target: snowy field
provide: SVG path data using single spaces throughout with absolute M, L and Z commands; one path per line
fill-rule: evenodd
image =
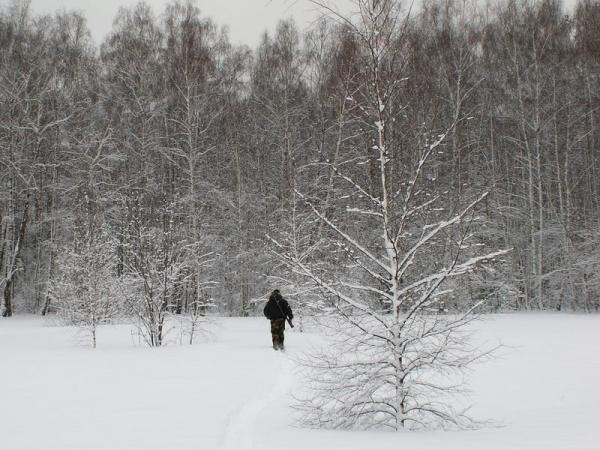
M 448 449 L 473 450 L 513 449 L 600 450 L 600 316 L 579 315 L 523 314 L 494 316 L 479 325 L 478 339 L 491 344 L 500 340 L 509 347 L 502 350 L 502 357 L 475 368 L 472 377 L 472 415 L 479 419 L 493 419 L 497 425 L 476 431 L 446 432 L 362 432 L 306 430 L 293 425 L 290 392 L 296 382 L 293 358 L 319 338 L 311 333 L 286 332 L 287 354 L 271 351 L 268 322 L 262 318 L 220 319 L 212 341 L 191 346 L 171 345 L 158 349 L 133 346 L 128 326 L 101 328 L 96 351 L 77 344 L 72 329 L 48 325 L 41 317 L 22 317 L 0 320 L 0 450 L 189 450 L 233 449 L 238 450 L 317 450 L 321 449 L 368 450 L 422 450 Z

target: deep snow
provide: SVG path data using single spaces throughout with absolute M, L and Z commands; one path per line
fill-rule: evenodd
M 492 450 L 497 449 L 600 450 L 600 315 L 512 314 L 493 316 L 478 324 L 477 339 L 490 345 L 500 340 L 506 345 L 501 357 L 476 367 L 472 375 L 472 415 L 480 419 L 493 419 L 497 425 L 476 431 L 444 432 L 362 432 L 307 430 L 294 425 L 289 391 L 298 383 L 293 358 L 320 338 L 312 333 L 286 332 L 286 354 L 271 350 L 268 322 L 260 318 L 218 318 L 214 340 L 192 346 L 169 345 L 158 350 L 133 346 L 129 326 L 103 327 L 99 332 L 97 350 L 78 345 L 72 329 L 50 325 L 39 317 L 16 317 L 0 321 L 0 450 L 102 450 L 169 449 L 303 450 L 332 449 L 357 450 L 428 449 Z

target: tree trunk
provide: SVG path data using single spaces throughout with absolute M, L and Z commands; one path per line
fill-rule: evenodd
M 3 317 L 10 317 L 13 315 L 14 305 L 14 286 L 16 273 L 18 272 L 18 268 L 17 268 L 23 244 L 29 216 L 30 194 L 28 191 L 25 203 L 16 243 L 10 263 L 10 264 L 7 268 L 7 272 L 3 294 Z

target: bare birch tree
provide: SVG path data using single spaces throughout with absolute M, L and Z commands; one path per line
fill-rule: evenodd
M 444 297 L 450 293 L 451 281 L 472 270 L 478 265 L 505 254 L 505 250 L 477 254 L 471 225 L 477 217 L 477 206 L 488 193 L 467 201 L 458 209 L 444 205 L 444 192 L 436 192 L 428 186 L 428 174 L 456 121 L 438 132 L 424 128 L 416 133 L 410 147 L 401 147 L 399 141 L 389 139 L 393 127 L 400 127 L 404 108 L 401 101 L 402 88 L 401 59 L 403 31 L 408 19 L 401 20 L 400 4 L 391 0 L 361 0 L 356 3 L 361 13 L 358 21 L 335 15 L 359 39 L 365 68 L 361 88 L 352 97 L 359 105 L 369 135 L 366 159 L 375 166 L 376 182 L 370 187 L 350 172 L 348 160 L 335 166 L 336 175 L 346 186 L 344 212 L 331 219 L 321 211 L 315 199 L 297 191 L 313 214 L 330 229 L 341 252 L 339 266 L 343 269 L 333 274 L 324 272 L 311 261 L 300 258 L 279 242 L 280 252 L 296 273 L 310 279 L 318 286 L 341 321 L 335 323 L 331 347 L 306 360 L 310 390 L 301 397 L 300 407 L 308 424 L 329 427 L 368 427 L 413 428 L 452 424 L 464 426 L 471 423 L 451 397 L 462 389 L 461 377 L 468 365 L 484 355 L 469 346 L 466 327 L 473 319 L 477 304 L 454 314 L 436 314 Z M 360 229 L 352 225 L 355 216 L 362 217 Z

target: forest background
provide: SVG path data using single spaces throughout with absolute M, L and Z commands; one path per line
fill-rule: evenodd
M 120 11 L 106 40 L 96 49 L 83 16 L 75 12 L 39 17 L 22 2 L 15 2 L 0 12 L 0 287 L 3 316 L 19 312 L 46 314 L 60 306 L 61 299 L 78 289 L 80 277 L 103 298 L 119 299 L 135 313 L 140 298 L 143 308 L 152 308 L 151 321 L 168 314 L 217 312 L 228 315 L 251 315 L 272 287 L 279 287 L 298 310 L 324 306 L 321 287 L 297 274 L 280 256 L 293 247 L 328 280 L 359 278 L 357 268 L 338 263 L 349 250 L 332 244 L 331 229 L 313 215 L 313 205 L 331 222 L 342 224 L 375 252 L 378 235 L 348 179 L 358 180 L 368 196 L 379 197 L 378 157 L 359 90 L 368 82 L 364 54 L 354 35 L 340 21 L 322 21 L 302 35 L 292 21 L 282 21 L 273 36 L 265 35 L 257 49 L 231 45 L 226 33 L 191 4 L 173 3 L 157 16 L 144 3 Z M 448 201 L 436 211 L 441 219 L 456 213 L 467 199 L 491 192 L 475 209 L 479 223 L 472 231 L 478 248 L 512 250 L 482 271 L 469 274 L 449 289 L 437 307 L 445 311 L 460 310 L 482 302 L 481 311 L 538 310 L 597 311 L 600 306 L 599 109 L 600 105 L 600 2 L 580 0 L 571 16 L 565 14 L 559 0 L 505 1 L 477 9 L 458 1 L 429 1 L 404 19 L 401 38 L 392 44 L 398 57 L 386 62 L 387 83 L 395 88 L 403 106 L 387 111 L 387 141 L 401 169 L 419 157 L 414 150 L 450 129 L 418 183 L 420 196 L 443 194 Z M 450 258 L 441 242 L 427 250 L 429 264 L 438 264 Z

